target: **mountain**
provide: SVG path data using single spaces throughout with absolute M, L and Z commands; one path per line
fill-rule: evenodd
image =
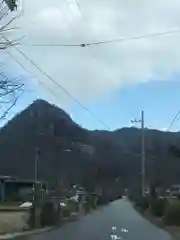
M 88 138 L 87 131 L 83 129 L 72 121 L 72 119 L 62 110 L 50 104 L 43 100 L 37 100 L 13 119 L 4 127 L 1 129 L 0 136 L 0 151 L 1 155 L 0 162 L 1 166 L 0 170 L 0 174 L 7 175 L 15 175 L 24 178 L 34 178 L 34 167 L 36 148 L 40 148 L 39 173 L 40 177 L 49 180 L 55 178 L 55 170 L 60 167 L 60 173 L 63 174 L 63 170 L 68 173 L 76 176 L 76 172 L 75 168 L 79 167 L 74 160 L 69 162 L 74 157 L 79 157 L 80 153 L 76 147 L 72 144 L 80 142 L 86 143 Z M 72 147 L 72 152 L 65 151 Z M 63 168 L 61 165 L 62 159 L 67 161 L 63 161 Z M 84 161 L 81 166 L 83 167 Z
M 17 115 L 2 128 L 0 132 L 0 175 L 14 175 L 23 178 L 34 178 L 34 169 L 36 149 L 40 149 L 39 164 L 39 178 L 47 180 L 52 183 L 62 178 L 66 184 L 71 184 L 75 182 L 80 182 L 90 186 L 96 185 L 99 182 L 106 182 L 118 179 L 119 185 L 123 187 L 135 185 L 140 182 L 141 164 L 140 152 L 141 146 L 141 130 L 134 128 L 124 128 L 113 131 L 90 131 L 81 127 L 72 120 L 69 115 L 59 108 L 43 100 L 37 100 L 26 109 Z M 149 184 L 154 178 L 162 185 L 169 185 L 173 183 L 180 183 L 180 159 L 169 154 L 169 146 L 178 146 L 180 142 L 180 133 L 163 132 L 156 130 L 151 130 L 145 129 L 146 156 L 146 180 Z

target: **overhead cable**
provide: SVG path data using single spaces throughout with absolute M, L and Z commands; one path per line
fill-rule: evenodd
M 79 10 L 81 14 L 83 14 L 82 11 L 79 1 L 80 0 L 76 0 L 76 3 Z
M 129 41 L 144 39 L 152 38 L 154 37 L 170 35 L 180 33 L 180 28 L 177 28 L 177 29 L 161 32 L 152 33 L 136 36 L 127 37 L 114 39 L 109 40 L 99 41 L 92 42 L 79 44 L 25 44 L 21 43 L 21 45 L 26 46 L 43 47 L 85 47 L 94 45 L 98 45 L 112 43 L 119 43 Z
M 179 110 L 171 122 L 169 127 L 168 130 L 169 132 L 172 128 L 172 127 L 177 120 L 178 122 L 178 117 L 180 116 L 180 112 Z
M 19 53 L 37 69 L 45 76 L 55 85 L 59 88 L 75 102 L 83 109 L 87 112 L 94 118 L 96 118 L 96 120 L 97 120 L 96 116 L 85 106 L 76 98 L 67 90 L 59 83 L 56 81 L 36 63 L 23 52 L 17 47 L 15 46 L 13 46 Z M 110 130 L 110 129 L 107 125 L 103 120 L 99 120 L 98 118 L 98 120 L 106 129 Z M 6 39 L 7 41 L 9 40 L 5 37 L 2 38 Z
M 8 50 L 6 48 L 6 53 L 20 66 L 23 70 L 29 74 L 38 81 L 38 84 L 45 86 L 45 87 L 54 97 L 56 94 L 56 93 L 46 85 L 43 81 L 39 80 L 39 78 L 34 75 L 36 74 L 34 74 L 27 69 L 12 53 Z

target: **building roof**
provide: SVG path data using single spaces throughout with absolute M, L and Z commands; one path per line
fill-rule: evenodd
M 0 175 L 0 181 L 3 180 L 5 181 L 10 180 L 16 180 L 16 177 L 12 176 L 10 176 Z
M 32 184 L 37 183 L 46 184 L 46 182 L 40 181 L 31 180 L 23 179 L 8 179 L 4 181 L 6 182 L 10 182 L 13 183 L 11 182 L 15 183 L 19 183 Z
M 177 184 L 170 186 L 174 188 L 175 187 L 176 188 L 180 188 L 180 184 Z

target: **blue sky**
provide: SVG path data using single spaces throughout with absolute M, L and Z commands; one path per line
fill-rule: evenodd
M 95 100 L 88 104 L 84 103 L 88 108 L 95 116 L 94 118 L 90 115 L 79 106 L 74 103 L 67 107 L 65 109 L 77 123 L 86 128 L 91 129 L 106 129 L 99 121 L 99 119 L 103 120 L 110 129 L 114 129 L 123 127 L 132 126 L 130 120 L 134 118 L 140 118 L 140 113 L 143 108 L 145 115 L 145 124 L 148 128 L 152 128 L 163 129 L 168 128 L 174 116 L 180 108 L 180 82 L 177 80 L 170 80 L 168 81 L 152 81 L 148 83 L 134 85 L 114 91 L 97 101 Z M 25 91 L 23 95 L 19 100 L 17 104 L 10 113 L 8 118 L 12 118 L 15 114 L 23 109 L 39 96 L 40 99 L 41 95 L 31 89 L 30 91 Z M 174 125 L 172 130 L 179 130 L 180 125 L 177 121 Z
M 154 128 L 161 129 L 168 128 L 174 116 L 180 108 L 180 82 L 175 80 L 171 80 L 169 81 L 152 81 L 148 83 L 140 84 L 133 86 L 124 88 L 120 90 L 115 92 L 105 99 L 93 104 L 88 105 L 89 109 L 97 116 L 97 119 L 103 119 L 106 124 L 112 129 L 119 128 L 125 126 L 131 126 L 130 120 L 134 118 L 140 118 L 140 113 L 143 109 L 145 113 L 145 125 L 150 128 Z M 98 122 L 93 119 L 85 113 L 79 108 L 75 108 L 73 115 L 74 119 L 78 121 L 82 126 L 89 128 L 105 128 Z M 176 123 L 172 129 L 177 131 L 180 124 Z
M 129 1 L 105 0 L 81 0 L 81 12 L 75 0 L 60 1 L 38 0 L 24 0 L 22 8 L 27 10 L 23 16 L 17 19 L 16 24 L 20 26 L 19 30 L 7 34 L 9 39 L 17 39 L 24 36 L 21 43 L 18 47 L 23 55 L 14 48 L 9 49 L 14 56 L 14 60 L 7 56 L 8 71 L 14 71 L 17 75 L 22 71 L 22 67 L 18 66 L 17 59 L 29 73 L 36 76 L 32 81 L 26 76 L 26 84 L 31 82 L 33 91 L 25 92 L 15 108 L 11 111 L 9 118 L 32 102 L 37 96 L 45 98 L 65 108 L 76 122 L 89 129 L 104 129 L 102 125 L 74 103 L 68 104 L 67 98 L 57 85 L 62 86 L 69 92 L 87 106 L 97 119 L 101 119 L 112 129 L 129 126 L 132 118 L 139 118 L 142 108 L 145 112 L 145 125 L 150 128 L 166 129 L 179 109 L 180 98 L 179 94 L 180 84 L 178 72 L 180 59 L 180 33 L 179 29 L 180 17 L 180 1 L 175 0 Z M 56 100 L 41 90 L 42 86 L 37 84 L 37 79 L 57 94 Z M 87 47 L 66 47 L 83 43 L 87 44 Z M 177 122 L 172 128 L 177 131 L 180 126 Z M 44 71 L 44 76 L 35 65 L 37 64 Z M 108 44 L 89 44 L 87 43 L 105 42 Z M 118 40 L 123 40 L 107 42 L 107 40 Z M 147 36 L 140 39 L 136 38 L 142 36 Z M 150 37 L 153 33 L 157 36 Z M 167 32 L 172 34 L 161 34 Z M 36 64 L 31 64 L 33 60 Z M 53 79 L 48 78 L 48 74 Z

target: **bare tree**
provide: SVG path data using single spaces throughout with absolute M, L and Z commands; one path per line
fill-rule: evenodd
M 23 89 L 24 84 L 20 82 L 20 78 L 13 78 L 7 74 L 3 71 L 3 67 L 4 66 L 0 65 L 0 116 L 0 120 L 4 119 L 7 115 L 10 110 L 16 103 Z M 5 33 L 10 30 L 14 30 L 16 28 L 11 27 L 11 23 L 21 15 L 16 13 L 15 18 L 12 14 L 12 12 L 17 10 L 17 0 L 0 0 L 0 39 L 1 37 L 0 44 L 0 50 L 3 51 L 10 47 L 14 46 L 14 45 L 18 44 L 19 40 L 9 40 L 3 36 Z
M 8 7 L 10 11 L 18 10 L 17 9 L 17 0 L 4 0 L 4 1 Z M 2 2 L 3 2 L 3 1 L 2 0 Z

